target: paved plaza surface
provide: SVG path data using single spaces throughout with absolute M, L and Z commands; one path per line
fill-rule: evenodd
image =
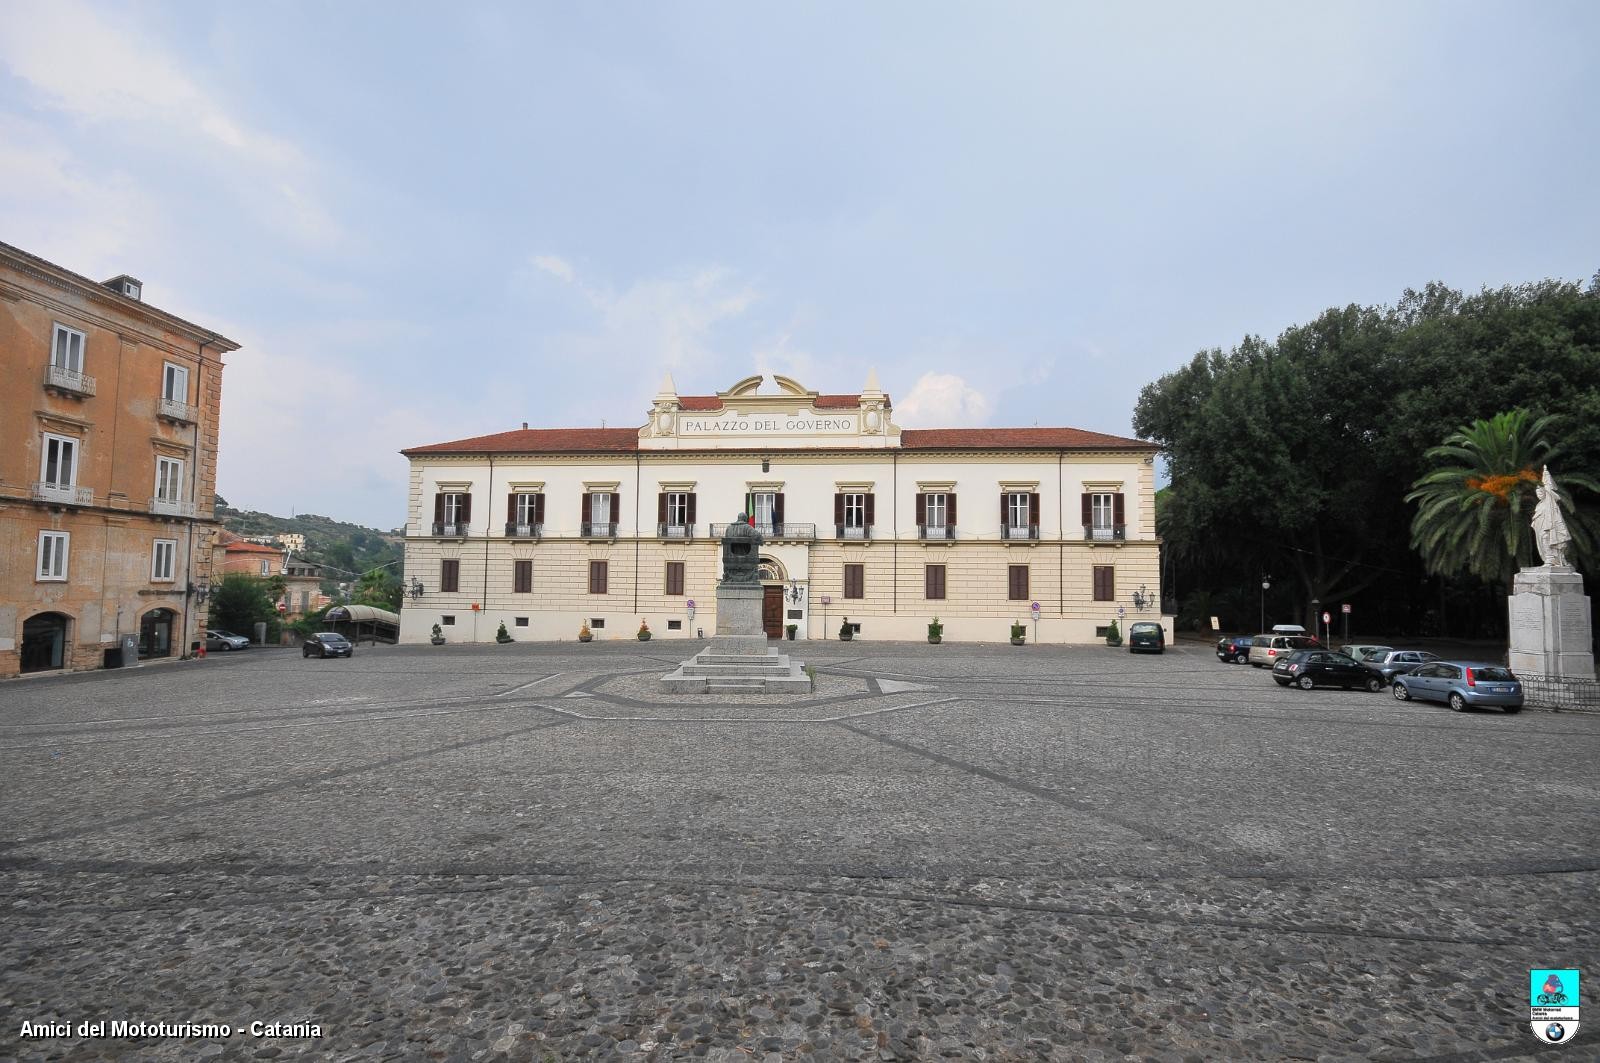
M 1208 646 L 1184 644 L 1157 658 L 1100 648 L 804 643 L 791 647 L 820 674 L 812 696 L 659 696 L 654 682 L 699 644 L 663 640 L 588 644 L 361 648 L 346 662 L 265 649 L 121 672 L 12 681 L 0 687 L 0 877 L 3 893 L 0 1059 L 525 1059 L 1450 1060 L 1600 1057 L 1600 1034 L 1586 1028 L 1573 1045 L 1543 1051 L 1527 1029 L 1527 971 L 1575 966 L 1600 979 L 1600 716 L 1532 710 L 1513 716 L 1394 701 L 1387 693 L 1280 690 L 1263 670 L 1217 664 Z M 228 1023 L 228 1037 L 78 1037 L 80 1022 Z M 320 1036 L 252 1034 L 250 1023 L 316 1024 Z M 71 1023 L 68 1036 L 21 1037 L 22 1021 Z

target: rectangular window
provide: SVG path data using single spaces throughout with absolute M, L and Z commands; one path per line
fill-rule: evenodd
M 181 502 L 184 463 L 180 460 L 166 457 L 157 457 L 156 499 L 165 502 Z
M 174 580 L 176 540 L 158 539 L 153 543 L 151 578 L 155 581 L 170 581 Z
M 514 560 L 513 566 L 514 570 L 514 593 L 532 593 L 532 561 L 528 559 Z
M 187 403 L 188 395 L 188 368 L 170 363 L 164 363 L 162 398 L 181 403 Z
M 747 505 L 747 515 L 752 516 L 757 526 L 770 527 L 775 524 L 775 492 L 753 492 L 748 496 Z
M 1114 572 L 1114 566 L 1093 566 L 1093 601 L 1115 601 Z
M 688 516 L 688 493 L 670 492 L 666 496 L 666 523 L 670 526 L 683 526 L 689 523 Z
M 946 566 L 942 564 L 930 564 L 925 566 L 925 597 L 930 600 L 943 600 L 946 596 Z
M 667 625 L 667 629 L 670 631 L 682 630 L 682 620 L 668 620 Z
M 536 493 L 516 493 L 515 498 L 515 504 L 512 518 L 515 523 L 522 526 L 530 526 L 539 522 L 539 502 L 542 496 Z
M 864 564 L 858 563 L 844 564 L 844 576 L 843 597 L 847 599 L 864 599 Z
M 1029 599 L 1029 565 L 1009 565 L 1008 570 L 1008 599 L 1015 601 L 1025 601 Z
M 441 618 L 441 626 L 455 626 L 455 615 L 443 615 Z
M 74 487 L 77 468 L 77 452 L 78 440 L 46 433 L 44 440 L 40 479 L 47 486 L 58 488 Z
M 930 529 L 943 529 L 946 525 L 947 502 L 945 493 L 931 493 L 924 496 L 924 522 L 926 527 Z
M 595 524 L 609 524 L 612 520 L 612 509 L 613 495 L 608 492 L 594 492 L 589 495 L 590 521 Z
M 259 563 L 260 576 L 264 577 L 268 577 L 272 574 L 270 570 L 271 564 L 269 560 L 261 560 Z
M 464 522 L 462 515 L 465 508 L 463 500 L 465 496 L 464 493 L 448 492 L 441 495 L 442 503 L 443 523 L 450 525 L 456 525 Z
M 51 356 L 51 365 L 75 373 L 82 373 L 85 336 L 82 332 L 57 323 L 54 327 L 54 331 Z
M 459 589 L 459 580 L 460 564 L 459 559 L 441 559 L 440 591 L 444 593 L 456 593 Z
M 1030 523 L 1030 498 L 1029 493 L 1015 492 L 1007 494 L 1007 527 L 1011 529 L 1026 529 Z
M 589 564 L 589 594 L 603 595 L 608 593 L 608 562 L 603 560 L 591 560 Z
M 1096 493 L 1091 495 L 1091 527 L 1096 530 L 1107 530 L 1113 526 L 1113 493 Z
M 592 629 L 604 629 L 606 625 L 606 622 L 604 618 L 590 618 L 589 624 Z
M 844 498 L 844 526 L 848 529 L 859 529 L 865 527 L 865 495 L 858 493 L 845 493 Z
M 42 531 L 39 536 L 36 576 L 38 580 L 53 581 L 63 581 L 67 579 L 70 534 L 64 532 Z
M 685 593 L 685 563 L 680 561 L 668 561 L 665 568 L 665 595 L 680 596 Z
M 529 617 L 514 617 L 514 626 L 521 628 L 525 628 L 529 626 Z

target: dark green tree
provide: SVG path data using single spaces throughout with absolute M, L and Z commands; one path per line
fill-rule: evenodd
M 254 638 L 254 623 L 263 622 L 269 624 L 269 641 L 277 628 L 279 621 L 269 581 L 241 573 L 226 574 L 212 594 L 209 612 L 210 626 Z

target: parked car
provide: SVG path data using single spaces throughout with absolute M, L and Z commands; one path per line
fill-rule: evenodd
M 1339 652 L 1344 653 L 1359 662 L 1364 660 L 1370 655 L 1376 655 L 1389 652 L 1394 648 L 1386 645 L 1366 644 L 1352 644 L 1339 647 Z
M 1130 625 L 1127 639 L 1129 652 L 1146 652 L 1163 653 L 1165 643 L 1164 630 L 1158 622 L 1136 622 Z
M 1417 650 L 1391 650 L 1365 662 L 1378 669 L 1383 676 L 1386 682 L 1392 682 L 1396 676 L 1413 672 L 1424 664 L 1438 660 L 1437 655 Z
M 1309 636 L 1265 633 L 1253 637 L 1247 661 L 1254 667 L 1272 667 L 1278 658 L 1298 650 L 1311 649 L 1325 649 L 1319 641 Z
M 207 652 L 219 652 L 246 649 L 251 645 L 248 638 L 226 631 L 218 629 L 213 629 L 206 632 L 206 646 Z
M 1216 647 L 1217 656 L 1220 662 L 1242 664 L 1247 663 L 1252 642 L 1252 637 L 1242 635 L 1225 637 L 1219 640 Z
M 321 632 L 309 636 L 302 645 L 303 657 L 317 656 L 322 658 L 333 657 L 351 657 L 353 653 L 353 646 L 344 636 L 335 632 Z
M 1436 660 L 1422 665 L 1412 672 L 1395 677 L 1392 692 L 1397 701 L 1413 699 L 1445 702 L 1455 711 L 1460 712 L 1471 706 L 1498 706 L 1508 713 L 1520 712 L 1524 703 L 1524 694 L 1521 682 L 1510 669 L 1500 665 L 1478 662 L 1442 661 Z
M 1295 685 L 1304 690 L 1310 690 L 1317 686 L 1361 687 L 1371 692 L 1381 691 L 1384 685 L 1382 677 L 1376 670 L 1344 654 L 1324 649 L 1316 650 L 1299 650 L 1278 658 L 1273 666 L 1273 678 L 1281 686 Z

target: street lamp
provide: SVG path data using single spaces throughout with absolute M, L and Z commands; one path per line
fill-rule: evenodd
M 424 589 L 419 579 L 413 577 L 408 592 L 410 597 L 414 600 L 420 599 L 423 595 Z
M 1269 590 L 1271 585 L 1269 577 L 1263 577 L 1261 584 L 1261 625 L 1258 630 L 1263 633 L 1266 631 L 1265 620 L 1265 593 Z
M 1311 601 L 1311 605 L 1313 612 L 1313 623 L 1318 641 L 1322 642 L 1322 626 L 1320 616 L 1320 599 L 1314 597 Z

